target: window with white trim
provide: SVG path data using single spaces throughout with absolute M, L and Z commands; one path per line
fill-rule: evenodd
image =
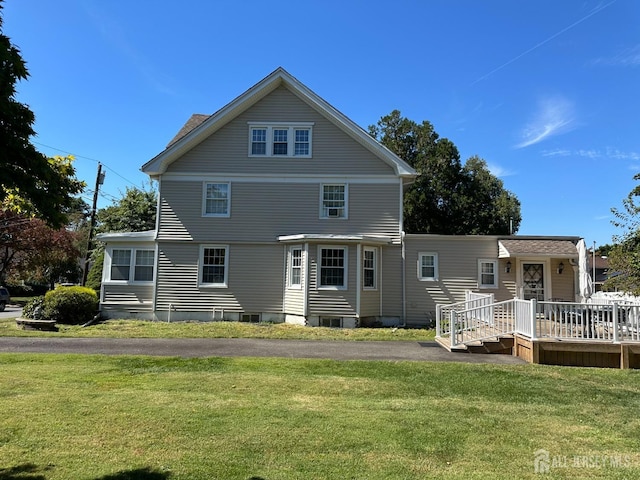
M 318 284 L 319 288 L 334 289 L 346 289 L 347 271 L 347 247 L 338 247 L 328 246 L 326 247 L 320 247 L 319 258 L 319 275 Z
M 377 249 L 372 247 L 364 247 L 363 252 L 363 258 L 362 262 L 363 270 L 363 289 L 376 289 L 376 271 L 377 253 Z
M 230 213 L 230 184 L 227 182 L 223 183 L 205 182 L 203 186 L 203 216 L 214 217 L 229 217 Z
M 301 288 L 302 264 L 302 248 L 299 246 L 294 246 L 289 248 L 289 287 L 296 288 Z
M 420 252 L 418 258 L 418 264 L 417 266 L 418 270 L 417 274 L 419 280 L 424 281 L 434 281 L 438 280 L 438 257 L 437 253 L 429 252 Z
M 479 288 L 498 288 L 498 260 L 480 259 L 478 262 L 478 282 Z
M 155 250 L 149 249 L 121 248 L 113 248 L 110 253 L 110 260 L 109 277 L 107 281 L 126 282 L 152 282 L 154 277 L 155 255 Z
M 293 124 L 267 123 L 265 124 L 249 124 L 249 156 L 284 157 L 299 157 L 308 158 L 312 156 L 312 123 Z
M 219 245 L 213 245 L 209 246 L 202 246 L 200 253 L 200 286 L 223 287 L 227 287 L 228 275 L 228 255 L 229 251 L 227 246 Z
M 321 187 L 321 205 L 320 218 L 347 218 L 347 208 L 348 186 L 344 184 L 323 184 Z
M 135 252 L 134 281 L 149 282 L 153 282 L 155 252 L 153 250 L 136 250 Z

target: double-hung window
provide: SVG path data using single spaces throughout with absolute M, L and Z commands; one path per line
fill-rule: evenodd
M 417 269 L 418 267 L 417 276 L 420 281 L 438 281 L 438 257 L 437 253 L 427 252 L 420 252 L 418 258 L 418 262 Z
M 377 249 L 370 247 L 364 247 L 363 252 L 363 288 L 372 290 L 376 288 L 376 271 Z
M 228 247 L 223 245 L 213 245 L 211 246 L 202 246 L 200 253 L 200 285 L 214 287 L 227 287 L 228 281 L 228 266 L 229 256 Z
M 293 124 L 274 122 L 276 123 L 257 123 L 249 122 L 249 156 L 282 157 L 299 157 L 308 158 L 312 156 L 312 129 L 313 123 L 307 122 Z
M 348 216 L 347 204 L 348 194 L 348 186 L 345 184 L 323 184 L 321 187 L 321 203 L 320 218 L 347 218 Z
M 152 282 L 154 278 L 155 255 L 155 251 L 150 249 L 120 248 L 113 248 L 110 254 L 110 265 L 108 281 L 125 282 Z
M 129 281 L 130 277 L 131 249 L 113 249 L 111 253 L 111 257 L 110 280 L 115 281 Z
M 230 198 L 231 190 L 229 182 L 205 182 L 203 188 L 203 216 L 214 217 L 230 217 Z
M 478 262 L 478 282 L 479 288 L 498 288 L 498 264 L 497 260 L 480 259 Z
M 294 288 L 300 288 L 302 279 L 302 248 L 298 246 L 294 246 L 289 248 L 289 287 Z
M 320 260 L 318 286 L 321 288 L 336 289 L 346 289 L 347 285 L 347 247 L 327 246 L 319 248 L 319 254 Z

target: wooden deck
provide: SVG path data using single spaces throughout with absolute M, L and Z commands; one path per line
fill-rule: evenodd
M 640 369 L 640 342 L 625 342 L 615 343 L 590 339 L 578 340 L 560 340 L 548 338 L 537 339 L 533 340 L 517 334 L 515 335 L 503 335 L 490 339 L 480 340 L 464 345 L 457 345 L 452 348 L 448 337 L 437 337 L 436 341 L 444 348 L 450 351 L 459 353 L 510 354 L 518 357 L 530 363 L 552 365 L 591 367 L 633 369 Z

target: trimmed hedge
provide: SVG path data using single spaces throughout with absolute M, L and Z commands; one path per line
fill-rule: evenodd
M 47 292 L 44 298 L 43 309 L 44 318 L 54 320 L 58 323 L 63 324 L 84 324 L 93 318 L 97 314 L 99 302 L 96 292 L 91 288 L 76 286 L 69 287 L 59 287 L 54 290 Z
M 44 296 L 38 296 L 32 298 L 26 302 L 24 306 L 22 311 L 22 315 L 24 318 L 38 320 L 45 320 L 44 311 Z

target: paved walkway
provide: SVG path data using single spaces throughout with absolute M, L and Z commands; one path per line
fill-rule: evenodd
M 151 339 L 129 338 L 125 339 L 103 338 L 55 338 L 33 337 L 0 337 L 0 352 L 31 353 L 65 353 L 119 355 L 139 355 L 197 357 L 269 357 L 356 360 L 416 361 L 510 364 L 521 364 L 525 361 L 509 355 L 497 355 L 458 353 L 450 353 L 435 342 L 384 341 L 374 342 L 281 340 L 253 339 Z

